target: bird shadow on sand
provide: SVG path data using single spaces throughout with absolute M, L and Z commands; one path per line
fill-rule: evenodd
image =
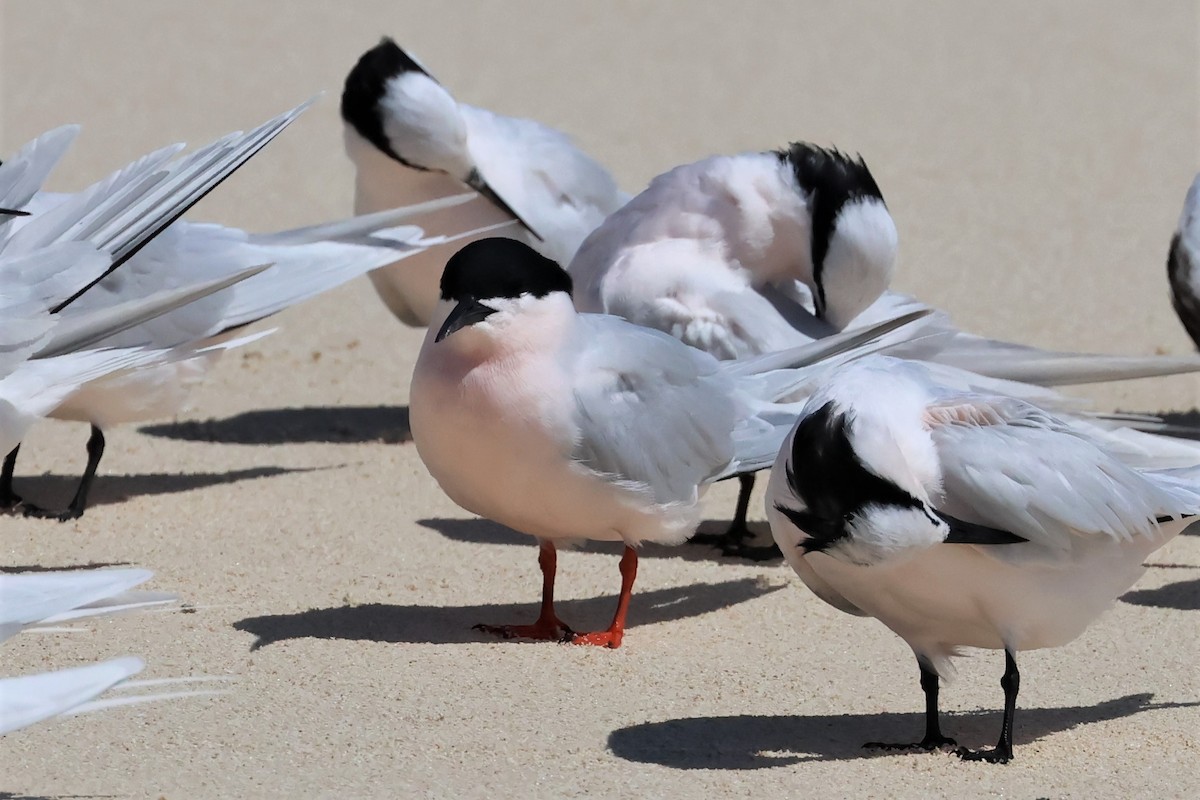
M 1142 589 L 1130 591 L 1121 597 L 1122 601 L 1130 604 L 1188 611 L 1200 610 L 1200 579 L 1172 583 L 1153 589 Z
M 39 573 L 57 571 L 76 571 L 105 569 L 115 567 L 124 567 L 131 566 L 131 562 L 91 562 L 80 564 L 60 565 L 56 566 L 36 565 L 0 565 L 0 573 Z M 0 800 L 4 800 L 4 795 L 0 792 Z
M 611 753 L 627 761 L 684 769 L 754 770 L 817 761 L 828 761 L 887 756 L 914 752 L 863 749 L 865 741 L 910 741 L 919 737 L 925 726 L 922 713 L 879 713 L 787 716 L 741 716 L 684 718 L 636 725 L 614 731 L 607 740 Z M 1016 747 L 1086 724 L 1116 720 L 1149 710 L 1200 706 L 1200 702 L 1176 703 L 1152 703 L 1152 693 L 1130 695 L 1090 706 L 1018 709 L 1013 740 Z M 962 745 L 974 748 L 993 746 L 1000 727 L 1001 715 L 998 711 L 943 713 L 943 730 Z
M 455 541 L 473 544 L 516 545 L 533 548 L 535 541 L 533 537 L 486 519 L 478 518 L 470 519 L 428 518 L 417 520 L 418 524 Z M 638 547 L 639 558 L 681 558 L 691 561 L 714 561 L 722 563 L 772 563 L 768 562 L 751 562 L 723 555 L 714 545 L 689 541 L 677 547 L 645 543 Z M 619 555 L 623 545 L 618 542 L 600 542 L 586 541 L 574 549 L 580 552 Z M 769 527 L 765 523 L 750 523 L 749 527 L 756 542 L 770 541 Z M 702 523 L 697 533 L 721 533 L 728 528 L 728 522 L 712 520 Z M 776 558 L 773 563 L 779 563 L 782 559 Z
M 404 443 L 410 441 L 409 409 L 405 406 L 365 406 L 361 407 L 313 407 L 254 410 L 223 419 L 196 420 L 146 426 L 138 430 L 147 435 L 180 440 L 230 444 L 269 445 L 318 443 Z
M 4 791 L 0 791 L 0 800 L 82 800 L 85 798 L 115 798 L 119 795 L 29 795 Z
M 538 613 L 537 603 L 448 606 L 369 604 L 309 610 L 304 612 L 253 617 L 234 622 L 233 627 L 257 637 L 250 650 L 255 650 L 277 642 L 303 638 L 358 640 L 392 643 L 422 643 L 445 644 L 495 642 L 497 637 L 472 629 L 477 623 L 502 624 L 532 622 Z M 634 593 L 629 612 L 630 630 L 657 623 L 676 621 L 706 614 L 766 595 L 783 587 L 748 578 L 712 584 L 698 584 Z M 605 595 L 592 598 L 556 601 L 556 608 L 561 618 L 578 630 L 602 629 L 610 623 L 616 602 L 615 596 Z
M 88 506 L 106 505 L 124 502 L 134 497 L 178 493 L 214 486 L 293 473 L 314 471 L 321 468 L 257 467 L 218 473 L 190 473 L 172 474 L 158 473 L 123 475 L 98 475 L 88 497 Z M 39 476 L 17 477 L 15 484 L 16 491 L 29 501 L 54 507 L 57 502 L 64 507 L 74 493 L 80 477 L 48 474 Z M 19 508 L 12 513 L 19 515 Z

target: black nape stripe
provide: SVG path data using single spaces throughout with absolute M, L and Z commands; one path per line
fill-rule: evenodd
M 925 508 L 919 500 L 895 484 L 869 471 L 855 453 L 849 437 L 849 421 L 845 413 L 837 413 L 834 402 L 830 401 L 800 422 L 794 435 L 791 455 L 786 473 L 789 486 L 806 508 L 802 511 L 776 506 L 811 538 L 803 544 L 807 552 L 824 550 L 848 535 L 847 525 L 868 505 L 888 505 L 919 510 Z
M 821 276 L 838 214 L 846 204 L 871 197 L 884 204 L 882 193 L 860 154 L 855 160 L 835 148 L 826 149 L 806 142 L 796 142 L 786 148 L 774 152 L 780 161 L 790 165 L 801 189 L 809 194 L 812 218 L 811 229 L 811 256 L 814 281 L 817 287 L 817 295 L 814 299 L 818 316 L 824 316 L 825 300 Z
M 421 171 L 429 171 L 426 167 L 408 161 L 395 151 L 385 133 L 379 103 L 386 92 L 388 81 L 406 72 L 417 72 L 433 78 L 389 37 L 384 37 L 378 45 L 363 54 L 347 76 L 341 99 L 341 114 L 344 121 L 351 125 L 366 139 L 386 154 L 406 166 Z
M 452 256 L 447 263 L 441 281 L 441 299 L 461 302 L 468 299 L 483 300 L 495 298 L 515 298 L 526 294 L 542 297 L 552 292 L 572 293 L 571 277 L 554 261 L 540 254 L 524 243 L 511 238 L 493 237 L 470 242 Z

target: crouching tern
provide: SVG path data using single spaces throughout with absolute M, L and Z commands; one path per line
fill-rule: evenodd
M 12 488 L 17 449 L 9 450 L 0 479 L 0 500 L 10 507 L 20 502 L 26 515 L 70 519 L 81 516 L 104 448 L 103 428 L 176 413 L 183 407 L 189 389 L 203 377 L 238 329 L 324 292 L 381 265 L 398 261 L 453 237 L 426 237 L 421 228 L 400 223 L 471 199 L 469 193 L 414 206 L 262 236 L 223 226 L 172 221 L 187 206 L 168 215 L 152 215 L 155 238 L 110 237 L 106 227 L 84 228 L 85 238 L 112 254 L 113 266 L 52 309 L 59 318 L 72 319 L 202 281 L 216 281 L 260 264 L 269 266 L 247 281 L 102 340 L 101 347 L 193 348 L 190 357 L 164 360 L 158 364 L 91 381 L 65 399 L 50 416 L 92 423 L 87 466 L 73 499 L 65 510 L 48 510 L 22 500 Z M 209 190 L 216 169 L 228 174 L 227 149 L 238 155 L 237 166 L 258 150 L 244 147 L 246 140 L 260 148 L 303 108 L 291 111 L 246 135 L 232 134 L 180 161 L 166 163 L 179 147 L 156 151 L 74 196 L 27 190 L 21 205 L 32 215 L 7 222 L 8 236 L 0 248 L 19 252 L 58 237 L 63 230 L 78 230 L 77 219 L 114 197 L 138 197 L 147 190 L 160 191 L 162 173 L 187 178 L 183 190 L 172 188 L 171 194 L 192 198 L 198 193 L 193 184 Z M 55 131 L 28 146 L 0 170 L 11 170 L 29 185 L 28 175 L 46 175 L 70 141 Z
M 577 314 L 571 301 L 571 278 L 556 264 L 515 239 L 491 238 L 469 243 L 448 261 L 441 282 L 441 301 L 418 356 L 410 394 L 411 427 L 418 454 L 446 494 L 463 508 L 538 538 L 543 582 L 541 614 L 533 625 L 482 626 L 499 635 L 619 647 L 637 567 L 636 545 L 644 541 L 676 545 L 692 535 L 700 519 L 699 498 L 711 482 L 769 465 L 800 407 L 775 402 L 802 389 L 815 370 L 794 368 L 859 347 L 919 316 L 912 314 L 864 334 L 835 337 L 800 349 L 744 361 L 722 362 L 671 337 L 612 316 Z M 553 601 L 557 542 L 583 539 L 624 542 L 621 591 L 613 622 L 606 631 L 578 634 L 556 616 Z
M 1143 560 L 1185 528 L 1200 510 L 1200 468 L 1158 470 L 1131 468 L 1108 442 L 1032 404 L 1008 396 L 961 392 L 939 384 L 922 365 L 874 355 L 834 370 L 812 396 L 777 456 L 766 505 L 772 532 L 787 561 L 816 595 L 847 613 L 875 617 L 906 641 L 916 656 L 927 704 L 924 738 L 912 745 L 867 745 L 934 749 L 957 744 L 941 732 L 938 715 L 938 681 L 952 673 L 951 659 L 965 646 L 1005 651 L 1003 724 L 994 750 L 956 749 L 962 759 L 1006 762 L 1012 758 L 1012 732 L 1020 677 L 1016 661 L 1018 651 L 1060 646 L 1072 641 L 1144 572 Z
M 417 60 L 387 37 L 363 54 L 346 78 L 341 104 L 346 152 L 356 166 L 355 213 L 366 213 L 459 193 L 465 183 L 485 197 L 459 209 L 423 220 L 429 232 L 455 232 L 516 218 L 528 230 L 523 239 L 559 264 L 567 264 L 584 238 L 608 215 L 628 199 L 603 167 L 580 151 L 565 135 L 531 120 L 504 116 L 457 101 Z M 431 251 L 398 266 L 380 268 L 369 275 L 380 297 L 400 320 L 412 326 L 427 326 L 435 308 L 445 255 Z

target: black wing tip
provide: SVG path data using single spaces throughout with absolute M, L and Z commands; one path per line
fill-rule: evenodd
M 8 216 L 15 217 L 30 216 L 30 212 L 24 210 L 4 208 L 0 207 L 0 216 Z

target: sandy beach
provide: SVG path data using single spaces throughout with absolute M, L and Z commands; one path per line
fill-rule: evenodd
M 144 676 L 229 675 L 226 695 L 142 705 L 38 725 L 0 739 L 0 797 L 258 798 L 535 797 L 1194 797 L 1200 789 L 1200 535 L 1183 535 L 1155 555 L 1143 580 L 1079 640 L 1061 649 L 1023 654 L 1013 764 L 967 764 L 948 754 L 878 754 L 859 749 L 864 740 L 905 738 L 920 730 L 922 699 L 910 650 L 879 623 L 842 614 L 810 594 L 786 565 L 726 559 L 701 546 L 645 547 L 624 647 L 614 650 L 491 641 L 470 626 L 534 616 L 540 581 L 532 539 L 466 513 L 445 497 L 419 461 L 408 430 L 408 383 L 423 332 L 397 323 L 364 278 L 276 318 L 278 333 L 222 359 L 182 417 L 111 430 L 91 510 L 72 524 L 0 516 L 0 569 L 134 564 L 156 571 L 149 588 L 177 593 L 187 608 L 95 620 L 73 633 L 22 634 L 0 648 L 0 674 L 10 675 L 136 653 L 149 663 Z M 901 233 L 898 287 L 948 311 L 969 331 L 1055 349 L 1184 354 L 1194 349 L 1169 306 L 1164 261 L 1184 195 L 1200 163 L 1200 5 L 1194 2 L 750 4 L 735 11 L 727 3 L 489 4 L 207 0 L 201 4 L 8 0 L 0 5 L 0 158 L 48 127 L 77 121 L 84 129 L 49 188 L 76 189 L 155 147 L 184 139 L 194 146 L 261 121 L 323 90 L 317 106 L 187 216 L 265 232 L 349 215 L 354 172 L 342 149 L 338 99 L 346 70 L 385 33 L 413 49 L 459 100 L 561 127 L 635 192 L 660 171 L 707 155 L 773 148 L 799 138 L 863 153 L 872 167 Z M 984 651 L 961 661 L 958 679 L 941 692 L 947 733 L 973 748 L 993 743 L 1000 725 L 1002 656 Z M 43 422 L 23 445 L 17 488 L 35 501 L 65 502 L 83 465 L 86 425 Z M 559 557 L 560 613 L 584 629 L 607 623 L 619 584 L 616 547 L 595 545 Z M 1172 412 L 1200 405 L 1200 378 L 1189 376 L 1079 389 L 1100 408 Z M 725 525 L 736 487 L 721 484 L 705 500 L 712 530 Z M 766 531 L 760 496 L 751 516 Z

